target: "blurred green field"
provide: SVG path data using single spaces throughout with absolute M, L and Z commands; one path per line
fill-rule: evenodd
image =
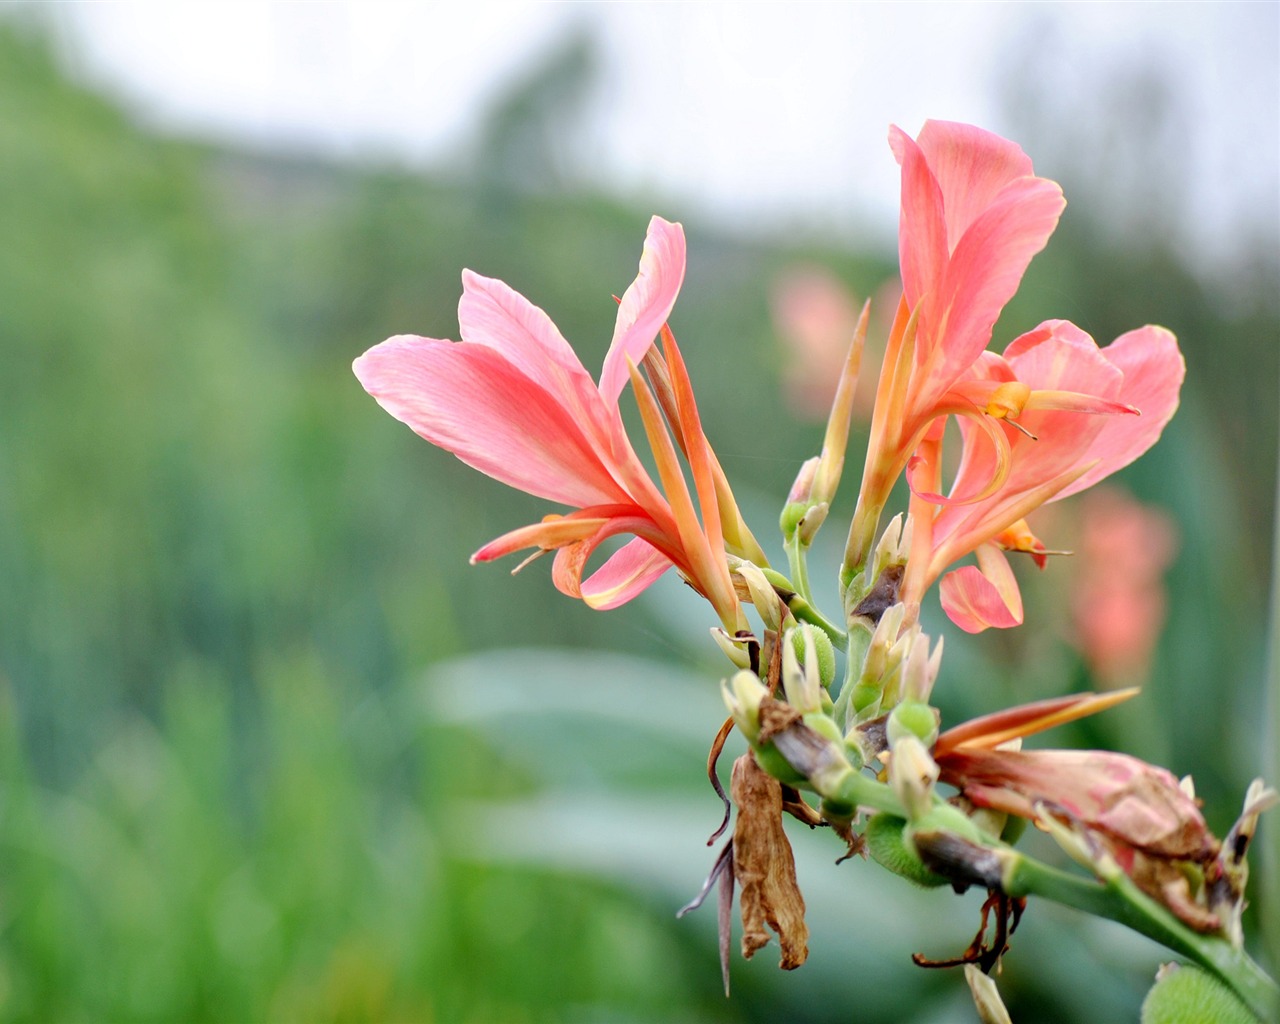
M 959 978 L 917 971 L 907 955 L 963 947 L 976 924 L 976 900 L 917 893 L 867 863 L 835 865 L 829 836 L 794 835 L 814 926 L 812 961 L 793 975 L 777 972 L 772 947 L 734 970 L 734 998 L 721 994 L 712 915 L 673 918 L 704 877 L 720 808 L 701 774 L 706 747 L 722 717 L 708 616 L 670 579 L 625 610 L 598 615 L 554 593 L 542 563 L 515 577 L 465 560 L 483 542 L 546 511 L 431 448 L 380 411 L 349 373 L 352 357 L 394 332 L 454 337 L 461 267 L 503 278 L 549 311 L 592 368 L 604 357 L 618 294 L 632 278 L 650 208 L 462 171 L 435 176 L 242 152 L 154 137 L 63 74 L 39 36 L 0 22 L 0 1018 L 13 1021 L 841 1021 L 968 1021 L 973 1012 Z M 1119 747 L 1195 776 L 1211 827 L 1224 832 L 1262 761 L 1265 633 L 1280 404 L 1280 314 L 1265 271 L 1227 298 L 1202 286 L 1155 237 L 1120 245 L 1100 232 L 1063 167 L 1037 166 L 1061 181 L 1074 206 L 995 333 L 1004 340 L 1050 316 L 1072 317 L 1102 341 L 1150 320 L 1176 331 L 1190 365 L 1183 408 L 1156 450 L 1122 476 L 1126 488 L 1174 517 L 1182 545 L 1168 576 L 1169 616 L 1143 699 L 1061 739 Z M 818 449 L 821 425 L 795 420 L 778 402 L 782 356 L 769 319 L 768 286 L 783 269 L 819 261 L 862 296 L 894 274 L 894 255 L 707 230 L 694 210 L 659 209 L 689 233 L 689 276 L 674 319 L 710 436 L 762 540 L 801 461 Z M 1000 981 L 1016 1020 L 1132 1020 L 1161 951 L 1119 929 L 1034 906 Z M 1081 659 L 1064 641 L 1053 572 L 1027 580 L 1028 626 L 1007 636 L 951 637 L 939 698 L 950 719 L 1091 684 Z M 1254 892 L 1252 923 L 1277 910 L 1277 893 Z M 495 120 L 498 143 L 520 146 L 519 126 Z

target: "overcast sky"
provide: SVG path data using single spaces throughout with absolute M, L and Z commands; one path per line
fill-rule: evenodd
M 884 140 L 890 121 L 914 132 L 927 116 L 969 121 L 1015 136 L 1019 127 L 1005 88 L 1016 75 L 1050 97 L 1080 161 L 1130 144 L 1101 136 L 1118 73 L 1145 67 L 1167 81 L 1180 110 L 1177 141 L 1135 163 L 1180 179 L 1178 218 L 1193 246 L 1214 254 L 1230 248 L 1242 225 L 1280 219 L 1280 6 L 1275 3 L 851 4 L 433 2 L 435 3 L 116 2 L 45 5 L 70 66 L 82 78 L 126 98 L 141 119 L 162 129 L 265 146 L 309 149 L 347 159 L 393 160 L 426 166 L 449 165 L 474 143 L 484 109 L 576 29 L 589 28 L 600 51 L 600 73 L 576 160 L 580 176 L 612 191 L 661 199 L 669 217 L 688 217 L 692 210 L 739 223 L 796 221 L 845 233 L 868 228 L 886 238 L 896 225 L 897 171 Z M 1055 139 L 1053 124 L 1039 123 L 1043 150 Z M 1042 169 L 1046 155 L 1018 136 Z M 1157 143 L 1134 132 L 1132 149 Z

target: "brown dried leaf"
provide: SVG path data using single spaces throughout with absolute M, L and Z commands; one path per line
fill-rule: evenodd
M 738 810 L 733 841 L 734 875 L 741 888 L 740 907 L 743 924 L 742 955 L 748 960 L 769 941 L 766 925 L 778 934 L 781 949 L 780 967 L 789 970 L 800 966 L 807 957 L 808 929 L 804 919 L 804 901 L 797 883 L 792 851 L 782 826 L 782 786 L 758 766 L 752 753 L 739 757 L 732 770 L 731 793 Z

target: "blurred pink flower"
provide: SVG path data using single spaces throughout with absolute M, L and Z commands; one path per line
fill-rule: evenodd
M 832 273 L 815 265 L 789 269 L 776 279 L 771 294 L 771 308 L 776 332 L 783 347 L 783 379 L 785 400 L 792 413 L 800 420 L 824 422 L 834 399 L 850 344 L 856 330 L 861 308 L 851 291 Z M 852 417 L 863 422 L 869 421 L 875 398 L 875 377 L 866 373 L 859 378 L 852 405 Z M 901 286 L 892 280 L 880 289 L 870 305 L 873 311 L 896 308 Z M 891 325 L 886 322 L 869 332 L 862 359 L 863 365 L 877 365 L 882 353 L 874 339 L 883 337 Z
M 1162 576 L 1177 552 L 1177 531 L 1168 515 L 1159 509 L 1142 504 L 1118 488 L 1104 488 L 1088 495 L 1082 503 L 1071 596 L 1074 641 L 1097 681 L 1108 687 L 1138 683 L 1145 680 L 1166 611 L 1167 598 Z
M 685 273 L 685 242 L 682 227 L 654 216 L 649 227 L 637 277 L 620 300 L 615 330 L 597 387 L 548 315 L 502 282 L 465 271 L 459 313 L 462 342 L 401 335 L 377 345 L 356 360 L 353 369 L 368 392 L 392 415 L 474 468 L 513 487 L 578 510 L 509 532 L 476 551 L 471 561 L 486 561 L 529 547 L 557 551 L 552 577 L 559 590 L 602 610 L 630 601 L 673 565 L 715 608 L 728 629 L 737 629 L 741 613 L 727 567 L 718 496 L 718 466 L 702 433 L 684 365 L 668 331 L 666 359 L 680 417 L 680 441 L 689 461 L 702 514 L 701 525 L 655 397 L 636 370 L 669 317 Z M 665 493 L 654 484 L 632 448 L 617 405 L 620 393 L 631 379 Z M 620 533 L 635 536 L 584 580 L 587 560 L 602 542 Z

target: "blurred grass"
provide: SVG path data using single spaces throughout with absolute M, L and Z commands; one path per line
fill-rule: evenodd
M 711 922 L 672 919 L 711 861 L 703 842 L 719 811 L 700 778 L 704 744 L 717 726 L 716 664 L 699 635 L 704 616 L 670 580 L 624 612 L 599 616 L 554 594 L 540 565 L 517 577 L 465 564 L 469 550 L 546 509 L 469 471 L 383 415 L 349 375 L 351 357 L 393 332 L 453 337 L 461 267 L 504 278 L 545 307 L 594 368 L 611 334 L 614 294 L 632 278 L 648 213 L 596 196 L 233 152 L 147 136 L 110 103 L 70 83 L 38 36 L 0 24 L 0 585 L 0 1011 L 6 1020 L 273 1020 L 574 1021 L 844 1019 L 855 1001 L 880 1020 L 967 1020 L 954 980 L 915 972 L 906 953 L 966 943 L 974 907 L 913 892 L 859 863 L 834 870 L 825 836 L 796 835 L 815 923 L 814 960 L 795 976 L 777 973 L 769 952 L 735 970 L 735 999 L 720 995 Z M 1275 488 L 1275 304 L 1222 309 L 1166 254 L 1099 252 L 1085 222 L 1067 221 L 996 332 L 1004 340 L 1048 316 L 1072 316 L 1102 340 L 1154 318 L 1178 332 L 1190 364 L 1185 407 L 1158 448 L 1124 477 L 1139 496 L 1172 509 L 1185 541 L 1171 584 L 1171 619 L 1144 702 L 1077 735 L 1194 772 L 1213 826 L 1225 830 L 1259 761 L 1263 603 Z M 777 410 L 779 356 L 765 294 L 776 271 L 818 258 L 864 295 L 893 273 L 891 256 L 712 234 L 686 215 L 692 262 L 675 320 L 711 436 L 761 535 L 819 431 Z M 1010 1006 L 1042 1021 L 1131 1013 L 1158 958 L 1153 947 L 1045 908 L 1006 965 Z M 1065 644 L 1032 626 L 1014 636 L 954 641 L 940 695 L 949 718 L 1089 683 Z M 1029 584 L 1029 621 L 1051 616 L 1049 576 Z M 544 653 L 577 646 L 614 654 Z

